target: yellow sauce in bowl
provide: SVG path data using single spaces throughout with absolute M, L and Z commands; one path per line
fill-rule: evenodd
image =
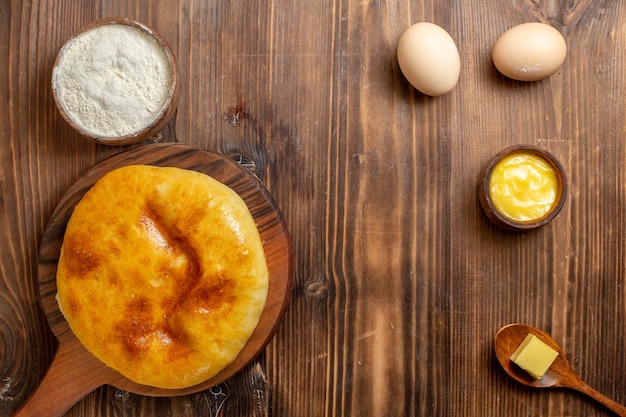
M 509 155 L 495 165 L 491 173 L 489 183 L 489 193 L 493 206 L 505 217 L 515 222 L 533 222 L 541 219 L 549 214 L 557 202 L 558 186 L 557 176 L 551 164 L 542 157 L 528 153 L 520 152 Z

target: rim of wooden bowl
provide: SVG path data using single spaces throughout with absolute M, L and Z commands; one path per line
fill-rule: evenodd
M 148 25 L 132 19 L 123 17 L 111 17 L 96 20 L 80 29 L 62 46 L 54 61 L 52 76 L 52 93 L 56 107 L 65 121 L 82 136 L 98 143 L 114 146 L 128 145 L 140 142 L 155 136 L 169 121 L 173 116 L 177 107 L 180 95 L 180 73 L 177 60 L 167 41 L 154 29 Z M 104 136 L 85 129 L 75 122 L 65 109 L 57 91 L 57 87 L 54 75 L 59 64 L 60 59 L 78 37 L 89 31 L 105 26 L 119 24 L 133 27 L 145 33 L 157 41 L 164 51 L 170 66 L 171 80 L 167 97 L 158 114 L 147 126 L 129 134 L 121 136 Z
M 479 200 L 484 212 L 493 223 L 507 230 L 514 231 L 528 231 L 536 229 L 545 225 L 554 219 L 559 213 L 563 207 L 566 200 L 568 189 L 568 183 L 566 174 L 562 165 L 554 155 L 543 149 L 530 145 L 514 145 L 501 151 L 492 158 L 484 168 L 480 176 L 479 189 Z M 490 178 L 494 167 L 499 161 L 508 156 L 517 153 L 526 153 L 538 156 L 546 161 L 554 169 L 557 182 L 557 195 L 556 202 L 548 213 L 542 217 L 536 220 L 519 222 L 511 220 L 500 213 L 493 203 L 490 196 L 489 187 Z

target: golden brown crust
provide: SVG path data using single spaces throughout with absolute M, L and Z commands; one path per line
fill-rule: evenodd
M 67 226 L 57 270 L 58 299 L 60 308 L 78 339 L 99 359 L 137 383 L 163 388 L 184 388 L 207 380 L 233 361 L 254 330 L 264 307 L 268 288 L 268 271 L 258 230 L 243 200 L 228 187 L 203 174 L 176 168 L 164 168 L 136 165 L 114 170 L 97 182 L 76 207 Z

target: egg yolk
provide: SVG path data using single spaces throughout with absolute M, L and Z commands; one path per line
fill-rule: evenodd
M 557 194 L 557 179 L 555 171 L 545 159 L 535 155 L 524 153 L 515 153 L 504 158 L 495 165 L 490 176 L 489 192 L 491 200 L 495 208 L 505 217 L 516 222 L 527 222 L 539 220 L 547 215 L 555 205 Z

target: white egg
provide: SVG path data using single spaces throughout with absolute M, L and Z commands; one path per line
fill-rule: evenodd
M 411 26 L 402 34 L 397 46 L 397 55 L 400 68 L 405 77 L 416 89 L 429 96 L 440 96 L 448 93 L 456 86 L 460 73 L 460 59 L 457 47 L 451 36 L 441 27 L 432 23 L 421 22 Z
M 521 24 L 513 27 L 500 36 L 494 46 L 492 53 L 494 65 L 504 75 L 510 78 L 521 81 L 537 81 L 548 77 L 555 73 L 564 63 L 567 52 L 566 42 L 560 32 L 551 26 L 546 24 L 534 22 Z

